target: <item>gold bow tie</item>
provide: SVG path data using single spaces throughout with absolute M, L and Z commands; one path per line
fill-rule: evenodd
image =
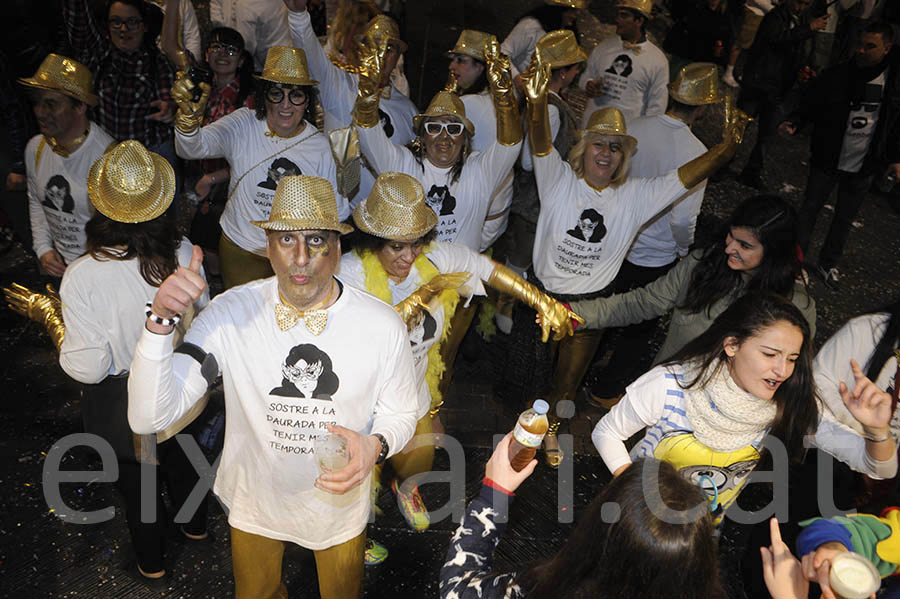
M 630 50 L 636 55 L 641 53 L 641 48 L 640 43 L 635 43 L 631 42 L 623 41 L 623 47 L 628 50 Z
M 321 302 L 307 310 L 299 310 L 288 302 L 279 291 L 280 302 L 275 304 L 274 308 L 276 321 L 281 331 L 286 331 L 291 328 L 302 318 L 309 332 L 316 336 L 322 333 L 326 327 L 328 318 L 327 309 L 320 306 L 326 306 L 331 299 L 335 286 L 333 278 L 328 296 Z
M 274 305 L 276 321 L 281 331 L 286 331 L 293 327 L 299 319 L 303 319 L 306 326 L 310 333 L 317 336 L 323 332 L 327 324 L 327 309 L 314 309 L 305 311 L 301 311 L 292 306 L 280 303 Z
M 392 86 L 389 84 L 385 86 L 385 87 L 381 89 L 380 94 L 381 98 L 386 100 L 390 99 L 392 91 Z

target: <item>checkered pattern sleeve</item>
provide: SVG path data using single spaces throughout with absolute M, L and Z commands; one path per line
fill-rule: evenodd
M 86 0 L 65 0 L 63 7 L 63 18 L 69 46 L 78 52 L 77 60 L 85 64 L 96 74 L 96 68 L 109 45 L 109 41 L 102 30 Z

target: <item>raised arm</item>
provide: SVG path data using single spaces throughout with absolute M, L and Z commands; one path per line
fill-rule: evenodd
M 88 65 L 93 64 L 90 58 L 97 55 L 106 49 L 107 45 L 110 43 L 105 33 L 96 21 L 94 14 L 86 0 L 64 0 L 63 7 L 63 19 L 65 24 L 66 34 L 70 47 L 79 50 L 78 60 Z

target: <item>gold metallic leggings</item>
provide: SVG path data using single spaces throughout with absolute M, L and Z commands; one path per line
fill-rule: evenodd
M 603 329 L 578 329 L 573 336 L 566 337 L 557 343 L 552 352 L 555 356 L 555 364 L 552 377 L 552 389 L 548 399 L 551 407 L 549 414 L 551 422 L 556 422 L 556 404 L 561 400 L 569 400 L 574 401 L 578 387 L 586 374 L 595 353 L 603 337 Z
M 433 463 L 435 450 L 433 439 L 429 439 L 427 443 L 409 451 L 405 450 L 391 457 L 389 461 L 401 482 L 416 474 L 431 471 Z M 431 414 L 426 413 L 417 423 L 413 439 L 414 440 L 421 435 L 426 435 L 430 437 L 433 431 Z
M 236 599 L 288 599 L 287 589 L 282 580 L 282 565 L 285 542 L 250 533 L 231 527 L 231 540 Z M 361 591 L 363 574 L 366 535 L 364 530 L 360 535 L 348 541 L 326 549 L 314 551 L 320 595 L 324 599 L 359 599 L 362 595 Z
M 219 243 L 220 268 L 225 290 L 254 280 L 271 277 L 274 273 L 267 257 L 258 255 L 240 248 L 222 232 Z

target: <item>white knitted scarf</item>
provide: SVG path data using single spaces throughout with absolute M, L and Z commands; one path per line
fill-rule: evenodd
M 740 388 L 732 378 L 727 363 L 706 384 L 685 390 L 686 406 L 686 414 L 693 428 L 695 438 L 711 449 L 718 452 L 729 452 L 739 450 L 755 442 L 772 423 L 776 415 L 777 407 L 774 401 L 761 399 Z M 713 371 L 719 365 L 717 360 L 710 365 L 708 372 Z

